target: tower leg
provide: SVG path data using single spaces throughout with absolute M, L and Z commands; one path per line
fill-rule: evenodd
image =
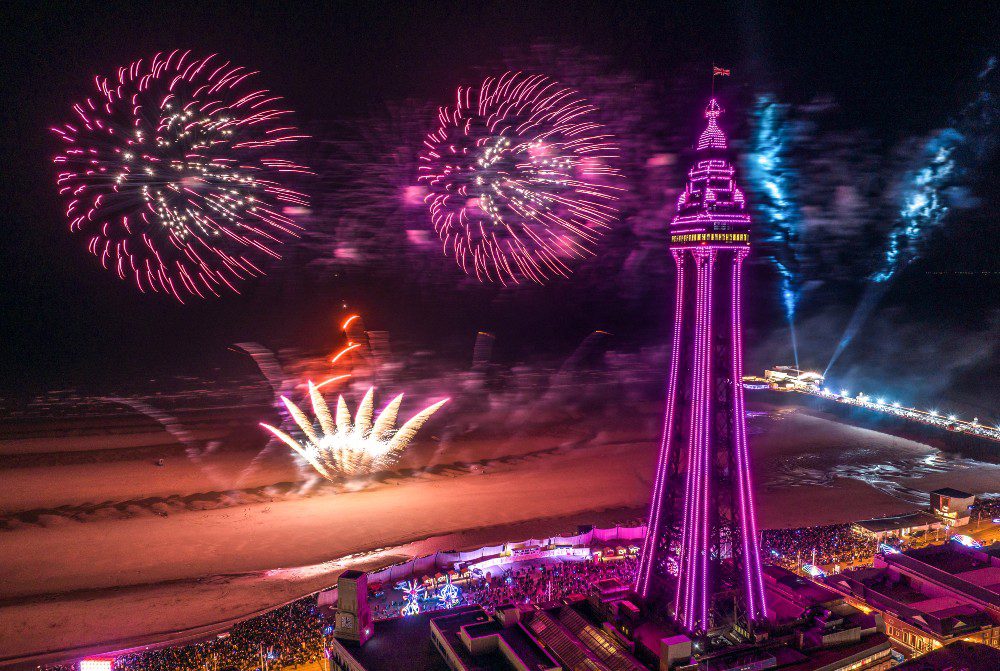
M 746 414 L 742 382 L 743 372 L 742 349 L 742 263 L 747 254 L 746 250 L 734 253 L 732 273 L 732 298 L 731 302 L 733 391 L 734 462 L 736 466 L 743 573 L 744 587 L 748 620 L 757 621 L 766 617 L 766 610 L 756 520 L 756 510 L 754 505 L 746 428 Z
M 715 523 L 711 503 L 713 499 L 714 461 L 711 441 L 712 311 L 715 256 L 714 250 L 693 250 L 693 254 L 697 272 L 694 357 L 688 457 L 685 484 L 685 511 L 683 519 L 680 570 L 675 603 L 678 620 L 691 632 L 706 631 L 711 627 L 710 617 L 712 534 Z
M 661 528 L 665 488 L 668 476 L 674 417 L 677 410 L 676 405 L 678 375 L 683 329 L 684 297 L 684 253 L 673 251 L 677 272 L 676 291 L 671 353 L 664 419 L 652 497 L 644 542 L 636 579 L 636 591 L 643 599 L 648 598 L 654 565 L 657 560 L 657 551 L 662 532 Z

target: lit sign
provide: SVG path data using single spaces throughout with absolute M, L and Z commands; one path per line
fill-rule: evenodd
M 105 658 L 87 658 L 80 661 L 79 666 L 79 671 L 111 671 L 113 666 L 113 659 Z
M 813 577 L 823 577 L 827 575 L 825 571 L 818 567 L 811 564 L 804 564 L 803 569 L 806 573 Z
M 698 233 L 696 234 L 691 234 L 675 235 L 671 236 L 671 243 L 708 242 L 749 243 L 749 234 L 745 233 Z

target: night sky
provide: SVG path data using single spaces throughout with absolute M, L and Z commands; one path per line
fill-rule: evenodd
M 698 130 L 712 62 L 732 68 L 733 77 L 718 82 L 729 113 L 722 121 L 738 149 L 744 148 L 752 126 L 749 118 L 754 95 L 772 91 L 801 123 L 790 159 L 798 166 L 801 201 L 821 200 L 840 169 L 846 174 L 875 165 L 861 208 L 867 212 L 850 234 L 816 237 L 802 298 L 803 363 L 823 367 L 863 289 L 891 225 L 893 192 L 919 152 L 914 148 L 954 118 L 985 86 L 978 79 L 1000 33 L 996 3 L 386 3 L 321 8 L 293 3 L 24 3 L 7 7 L 2 58 L 3 239 L 0 258 L 5 277 L 0 289 L 0 387 L 24 395 L 62 388 L 95 390 L 163 375 L 210 376 L 233 361 L 225 346 L 235 341 L 257 340 L 276 347 L 321 347 L 330 342 L 342 303 L 363 313 L 370 327 L 466 362 L 477 329 L 497 333 L 500 358 L 562 358 L 592 329 L 609 329 L 622 350 L 666 341 L 671 280 L 666 251 L 653 239 L 625 232 L 608 236 L 605 259 L 547 287 L 508 290 L 471 285 L 438 253 L 397 249 L 392 242 L 350 267 L 321 266 L 322 237 L 290 255 L 267 277 L 245 285 L 245 294 L 181 306 L 161 296 L 143 295 L 101 268 L 81 237 L 69 234 L 54 188 L 51 158 L 58 145 L 47 127 L 68 119 L 70 105 L 89 94 L 92 78 L 138 58 L 189 47 L 199 54 L 216 53 L 261 72 L 259 82 L 282 96 L 314 139 L 303 160 L 324 155 L 338 170 L 373 170 L 315 149 L 325 142 L 335 146 L 345 128 L 432 128 L 435 106 L 450 102 L 455 87 L 514 66 L 575 83 L 586 94 L 586 81 L 559 59 L 548 64 L 536 54 L 548 44 L 549 53 L 586 54 L 621 76 L 620 104 L 635 108 L 635 127 L 623 129 L 635 156 L 680 151 Z M 844 357 L 844 376 L 866 369 L 874 380 L 902 374 L 910 391 L 926 382 L 926 393 L 970 406 L 999 409 L 997 336 L 1000 335 L 1000 270 L 996 230 L 995 153 L 968 170 L 962 206 L 931 234 L 920 258 L 902 270 L 877 311 Z M 763 258 L 756 259 L 752 277 L 751 361 L 763 366 L 789 356 L 774 274 Z M 377 207 L 345 232 L 336 216 L 339 191 L 352 187 L 327 178 L 304 188 L 330 209 L 318 208 L 316 226 L 338 240 L 430 226 L 423 211 L 383 217 Z M 630 232 L 659 220 L 665 230 L 674 198 L 656 182 L 637 184 L 634 216 L 622 226 Z M 625 262 L 638 244 L 663 249 L 662 261 L 651 259 L 627 273 Z M 413 118 L 398 119 L 403 101 L 420 101 Z M 667 181 L 670 189 L 682 186 L 683 158 Z

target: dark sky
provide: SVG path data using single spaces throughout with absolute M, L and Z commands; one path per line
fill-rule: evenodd
M 224 358 L 225 344 L 243 339 L 290 345 L 317 345 L 331 328 L 341 301 L 363 310 L 374 327 L 406 334 L 418 343 L 455 346 L 465 358 L 477 328 L 492 328 L 515 353 L 534 347 L 559 353 L 596 327 L 664 333 L 662 304 L 621 312 L 614 301 L 595 302 L 573 312 L 545 308 L 574 289 L 571 279 L 547 294 L 497 297 L 495 292 L 427 290 L 410 280 L 405 262 L 375 278 L 356 271 L 340 285 L 328 284 L 323 291 L 281 291 L 282 273 L 255 283 L 244 296 L 182 306 L 158 297 L 144 296 L 99 267 L 80 239 L 70 235 L 56 199 L 51 158 L 57 145 L 46 128 L 67 118 L 70 104 L 88 95 L 92 77 L 158 51 L 181 47 L 205 54 L 215 52 L 261 72 L 261 83 L 285 97 L 299 120 L 319 136 L 328 120 L 361 119 L 393 100 L 418 99 L 437 104 L 447 102 L 458 83 L 539 43 L 552 43 L 594 54 L 673 95 L 676 81 L 715 62 L 732 67 L 734 88 L 778 90 L 789 102 L 804 102 L 825 94 L 838 101 L 841 124 L 865 130 L 887 146 L 942 125 L 972 94 L 969 77 L 996 46 L 998 27 L 996 3 L 680 3 L 475 3 L 215 3 L 47 3 L 6 5 L 0 67 L 3 180 L 0 307 L 0 388 L 29 390 L 95 386 L 174 373 L 206 375 Z M 689 101 L 693 109 L 703 104 L 704 94 Z

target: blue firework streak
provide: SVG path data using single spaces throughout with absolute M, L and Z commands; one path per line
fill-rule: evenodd
M 925 147 L 926 164 L 909 176 L 909 183 L 904 193 L 897 224 L 890 233 L 882 268 L 871 277 L 873 281 L 879 283 L 889 281 L 898 269 L 917 259 L 930 232 L 939 226 L 950 210 L 944 192 L 951 184 L 957 172 L 955 154 L 956 149 L 966 140 L 956 129 L 946 129 L 929 141 Z
M 988 163 L 997 148 L 997 129 L 1000 119 L 995 92 L 997 58 L 991 57 L 979 75 L 981 90 L 975 99 L 963 109 L 957 121 L 928 140 L 923 147 L 923 165 L 907 174 L 897 221 L 889 234 L 887 248 L 880 269 L 872 276 L 825 370 L 825 376 L 877 307 L 898 271 L 919 258 L 932 232 L 943 223 L 953 206 L 953 196 L 962 190 L 960 182 L 962 177 Z
M 788 322 L 796 368 L 798 364 L 797 341 L 795 327 L 795 317 L 800 288 L 796 247 L 799 238 L 800 212 L 793 199 L 792 188 L 796 175 L 785 160 L 790 146 L 789 130 L 786 121 L 787 105 L 778 104 L 771 94 L 764 94 L 757 97 L 753 116 L 755 123 L 748 172 L 751 188 L 755 195 L 754 202 L 764 215 L 764 240 L 770 261 L 774 264 L 780 279 L 782 305 Z
M 824 372 L 825 376 L 866 322 L 888 290 L 891 280 L 898 270 L 918 259 L 931 232 L 941 224 L 950 210 L 945 192 L 954 182 L 957 172 L 955 152 L 966 139 L 952 127 L 935 135 L 924 147 L 925 165 L 907 175 L 897 222 L 889 234 L 888 243 L 881 268 L 872 276 Z

